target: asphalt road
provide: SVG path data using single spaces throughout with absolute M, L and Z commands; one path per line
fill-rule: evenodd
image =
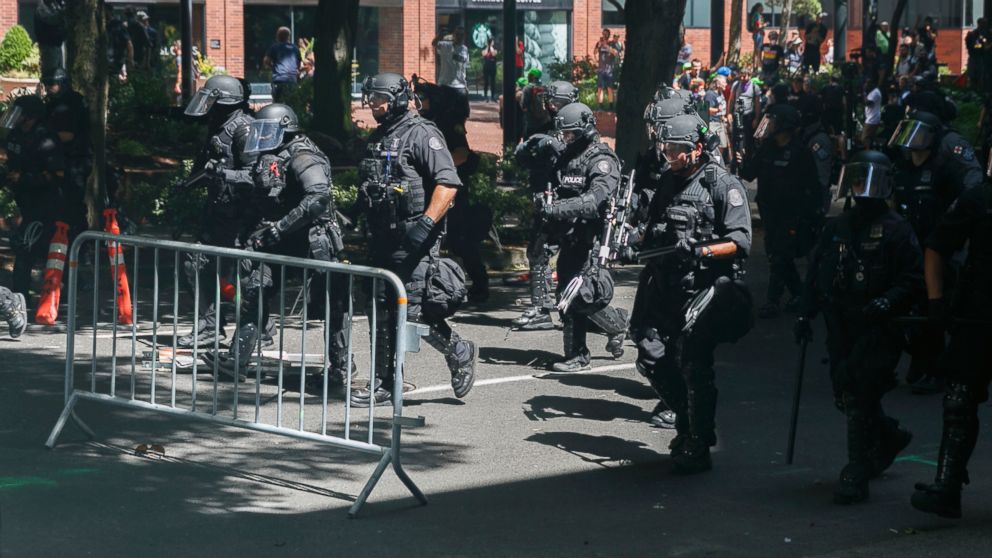
M 843 416 L 833 408 L 824 359 L 822 324 L 817 324 L 817 342 L 810 347 L 795 466 L 783 464 L 797 353 L 788 316 L 762 322 L 740 343 L 721 347 L 717 355 L 719 440 L 711 473 L 679 478 L 668 473 L 668 433 L 645 423 L 655 402 L 651 389 L 633 369 L 633 349 L 617 361 L 606 355 L 603 336 L 590 335 L 594 368 L 585 373 L 548 378 L 542 366 L 561 351 L 560 331 L 506 333 L 509 320 L 523 309 L 524 286 L 500 286 L 489 304 L 460 312 L 454 320 L 458 333 L 480 344 L 477 386 L 464 401 L 452 397 L 443 360 L 429 347 L 410 357 L 408 378 L 417 388 L 407 394 L 406 415 L 424 415 L 427 426 L 403 431 L 403 457 L 409 473 L 431 501 L 419 507 L 389 470 L 357 520 L 346 519 L 346 512 L 374 467 L 375 458 L 322 445 L 153 413 L 81 403 L 77 412 L 98 434 L 92 441 L 70 425 L 53 451 L 42 446 L 62 407 L 65 334 L 33 329 L 19 342 L 0 339 L 0 552 L 2 556 L 430 556 L 987 556 L 992 541 L 989 467 L 992 449 L 982 440 L 971 465 L 973 483 L 965 489 L 965 519 L 953 522 L 915 512 L 908 504 L 913 482 L 932 478 L 939 436 L 940 397 L 912 395 L 901 385 L 885 399 L 886 408 L 916 434 L 911 446 L 883 478 L 872 483 L 869 503 L 845 508 L 831 504 L 832 487 L 845 460 Z M 749 266 L 749 279 L 759 302 L 764 291 L 766 264 L 759 243 Z M 616 303 L 630 309 L 638 269 L 619 270 Z M 278 386 L 269 381 L 259 389 L 263 418 L 273 420 Z M 253 411 L 255 386 L 252 379 L 241 385 L 241 417 Z M 283 418 L 297 420 L 299 389 L 286 388 Z M 320 392 L 307 395 L 306 426 L 313 427 L 319 416 L 311 412 Z M 332 396 L 331 430 L 341 427 L 341 403 Z M 138 444 L 163 445 L 164 455 L 135 453 Z M 151 385 L 147 373 L 136 377 L 139 396 Z M 124 374 L 116 386 L 127 394 L 131 376 Z M 158 383 L 160 402 L 168 399 L 168 383 Z M 193 385 L 184 373 L 177 379 L 180 391 Z M 102 335 L 98 350 L 105 351 L 112 336 Z M 378 426 L 388 422 L 388 413 L 376 411 Z M 213 383 L 198 381 L 201 398 Z M 232 393 L 230 384 L 221 382 L 221 393 Z

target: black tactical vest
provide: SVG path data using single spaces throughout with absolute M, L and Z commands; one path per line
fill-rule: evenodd
M 818 297 L 821 303 L 835 307 L 860 308 L 876 297 L 881 296 L 890 288 L 894 279 L 894 271 L 883 250 L 884 245 L 892 235 L 898 220 L 889 212 L 882 213 L 858 230 L 854 229 L 853 212 L 849 211 L 837 217 L 832 230 L 832 239 L 821 259 L 817 275 Z
M 435 126 L 420 116 L 410 114 L 388 129 L 381 127 L 370 135 L 366 155 L 359 165 L 360 186 L 370 205 L 366 208 L 371 229 L 379 234 L 385 233 L 404 234 L 402 223 L 423 214 L 425 207 L 426 192 L 423 179 L 412 164 L 409 141 L 412 133 L 418 126 Z
M 938 170 L 931 160 L 918 168 L 912 167 L 896 174 L 895 180 L 894 197 L 896 211 L 910 222 L 918 238 L 926 239 L 934 229 L 939 216 L 946 209 L 940 201 L 937 190 L 939 177 Z
M 254 170 L 255 186 L 252 191 L 255 204 L 264 218 L 277 218 L 298 205 L 306 193 L 296 174 L 290 168 L 291 162 L 297 157 L 310 157 L 323 168 L 329 189 L 331 183 L 330 164 L 326 157 L 308 137 L 301 134 L 286 144 L 277 153 L 264 155 L 257 160 Z M 333 213 L 334 207 L 332 194 L 326 214 L 321 219 L 328 219 Z

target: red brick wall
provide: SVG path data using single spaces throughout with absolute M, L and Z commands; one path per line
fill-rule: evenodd
M 18 7 L 17 0 L 0 0 L 0 37 L 1 39 L 9 28 L 18 23 Z
M 433 81 L 435 77 L 435 57 L 431 42 L 436 33 L 436 6 L 434 0 L 414 0 L 404 2 L 401 8 L 379 8 L 379 71 L 400 73 L 408 78 L 415 73 Z M 401 21 L 399 28 L 395 25 Z
M 572 17 L 573 39 L 572 52 L 574 57 L 583 57 L 587 55 L 593 56 L 595 45 L 602 33 L 602 0 L 574 0 Z
M 242 78 L 244 74 L 244 19 L 243 0 L 206 0 L 205 8 L 206 34 L 207 43 L 205 55 L 217 65 L 223 66 L 229 74 Z M 220 40 L 220 49 L 210 48 L 211 41 Z
M 397 31 L 395 23 L 403 18 L 403 7 L 395 8 L 380 8 L 378 16 L 379 60 L 379 72 L 388 72 L 403 73 L 403 32 Z
M 946 64 L 950 73 L 959 74 L 965 69 L 967 62 L 967 51 L 964 45 L 964 38 L 969 30 L 953 29 L 940 29 L 937 37 L 936 48 L 937 63 Z M 861 46 L 861 29 L 847 31 L 847 46 L 848 52 Z

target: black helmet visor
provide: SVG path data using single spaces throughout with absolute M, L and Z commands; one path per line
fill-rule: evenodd
M 936 136 L 936 132 L 931 125 L 925 123 L 918 120 L 907 119 L 901 121 L 892 135 L 888 143 L 888 147 L 899 147 L 914 150 L 923 150 L 931 147 Z
M 850 163 L 843 166 L 840 177 L 837 196 L 839 200 L 847 197 L 862 198 L 888 199 L 892 192 L 892 188 L 886 168 L 872 163 Z

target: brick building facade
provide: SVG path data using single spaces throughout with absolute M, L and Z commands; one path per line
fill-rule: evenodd
M 358 51 L 363 73 L 374 71 L 395 71 L 408 76 L 414 74 L 433 77 L 435 73 L 435 57 L 430 43 L 439 28 L 482 21 L 487 18 L 498 26 L 502 0 L 361 0 L 363 25 L 373 28 L 360 30 Z M 200 50 L 215 64 L 238 76 L 254 77 L 265 49 L 271 41 L 277 26 L 286 24 L 302 37 L 313 33 L 316 0 L 194 0 L 194 40 Z M 558 36 L 555 58 L 593 56 L 594 46 L 604 26 L 622 34 L 624 28 L 607 12 L 611 8 L 605 0 L 531 0 L 518 3 L 518 10 L 532 21 L 547 21 L 547 36 Z M 710 50 L 709 0 L 687 0 L 686 39 L 693 46 L 694 56 L 708 62 Z M 937 41 L 938 58 L 953 73 L 959 73 L 967 63 L 963 25 L 972 21 L 962 17 L 960 27 L 942 28 Z M 150 0 L 146 2 L 108 0 L 107 5 L 119 13 L 127 6 L 143 9 L 151 15 L 153 24 L 177 27 L 179 7 L 175 0 Z M 35 0 L 0 0 L 0 34 L 17 22 L 31 29 Z M 848 49 L 860 46 L 860 29 L 853 29 L 849 32 Z M 742 52 L 754 49 L 751 38 L 745 30 L 742 34 Z M 730 1 L 724 3 L 725 37 L 729 37 Z M 755 0 L 737 0 L 747 8 Z

